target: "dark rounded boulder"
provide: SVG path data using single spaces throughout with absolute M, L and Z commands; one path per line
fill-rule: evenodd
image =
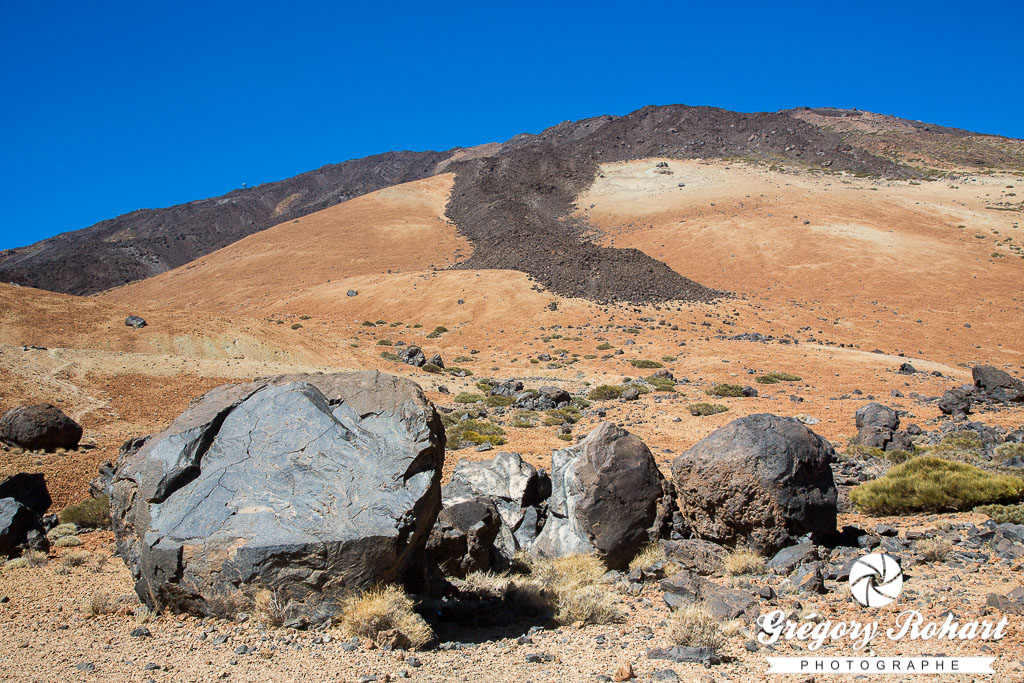
M 975 386 L 992 399 L 1003 402 L 1024 402 L 1024 382 L 993 366 L 975 366 L 972 370 L 972 377 Z
M 217 387 L 197 401 L 168 427 L 118 464 L 111 487 L 111 508 L 118 550 L 133 572 L 139 597 L 149 606 L 201 614 L 214 613 L 216 605 L 237 604 L 245 612 L 256 590 L 269 590 L 285 603 L 291 615 L 320 619 L 334 613 L 339 597 L 349 591 L 383 583 L 402 583 L 422 574 L 424 547 L 440 508 L 440 479 L 444 453 L 444 431 L 436 410 L 412 381 L 376 372 L 291 375 Z
M 83 433 L 82 426 L 51 404 L 33 404 L 13 408 L 0 417 L 0 442 L 30 450 L 38 450 L 53 451 L 59 448 L 70 449 L 77 448 Z
M 671 483 L 662 475 L 652 454 L 640 438 L 608 421 L 599 425 L 578 445 L 552 453 L 552 492 L 548 504 L 548 517 L 533 547 L 533 554 L 551 557 L 596 552 L 611 569 L 624 569 L 642 547 L 664 535 L 668 531 L 675 508 Z
M 681 516 L 695 536 L 730 546 L 747 546 L 766 554 L 774 553 L 807 533 L 825 537 L 836 533 L 837 491 L 830 466 L 836 454 L 831 444 L 795 419 L 766 414 L 756 414 L 736 420 L 712 433 L 675 459 L 672 470 Z

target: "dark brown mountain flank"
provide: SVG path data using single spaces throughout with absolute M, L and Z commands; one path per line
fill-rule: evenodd
M 458 171 L 447 214 L 476 247 L 471 258 L 460 266 L 466 268 L 514 269 L 526 272 L 548 288 L 562 295 L 605 301 L 646 302 L 672 300 L 708 301 L 721 294 L 686 278 L 638 250 L 601 247 L 583 238 L 587 223 L 570 215 L 576 196 L 593 182 L 599 163 L 654 157 L 694 158 L 741 157 L 804 162 L 831 169 L 901 177 L 912 173 L 910 169 L 845 144 L 839 135 L 780 113 L 742 114 L 714 108 L 676 106 L 646 107 L 623 117 L 607 116 L 560 124 L 537 135 L 518 136 L 503 145 L 497 155 L 451 164 Z
M 899 178 L 927 176 L 944 167 L 1024 168 L 1024 142 L 853 110 L 801 108 L 782 112 L 744 114 L 715 108 L 674 105 L 646 107 L 622 117 L 606 116 L 559 124 L 536 135 L 523 134 L 504 143 L 446 152 L 393 152 L 326 167 L 285 180 L 165 209 L 137 211 L 19 249 L 0 252 L 0 280 L 74 294 L 93 293 L 175 268 L 256 232 L 385 187 L 453 170 L 458 174 L 446 213 L 475 245 L 472 257 L 458 267 L 521 270 L 556 293 L 602 301 L 710 300 L 721 294 L 691 281 L 660 262 L 636 250 L 599 247 L 584 238 L 589 225 L 571 214 L 577 195 L 591 184 L 601 163 L 653 157 L 686 158 L 740 158 L 832 172 Z
M 238 190 L 222 196 L 161 209 L 137 210 L 77 231 L 62 234 L 23 248 L 0 252 L 0 280 L 70 294 L 90 294 L 164 272 L 231 244 L 255 232 L 329 207 L 382 188 L 434 175 L 437 164 L 448 158 L 452 153 L 424 152 L 391 152 L 328 166 L 280 181 Z

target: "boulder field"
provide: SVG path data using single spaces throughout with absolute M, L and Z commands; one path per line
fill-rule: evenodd
M 131 443 L 95 485 L 109 492 L 118 551 L 133 572 L 139 597 L 152 608 L 215 615 L 228 602 L 243 610 L 259 591 L 270 590 L 295 615 L 316 621 L 331 617 L 345 593 L 384 583 L 398 583 L 414 590 L 436 591 L 441 574 L 460 578 L 475 570 L 506 570 L 520 551 L 546 557 L 596 553 L 610 569 L 625 570 L 641 548 L 664 539 L 684 555 L 693 547 L 717 562 L 726 547 L 750 547 L 768 554 L 811 537 L 835 535 L 837 491 L 831 475 L 832 446 L 797 421 L 764 414 L 741 418 L 714 433 L 675 459 L 671 481 L 661 473 L 649 448 L 636 436 L 606 421 L 575 445 L 553 452 L 550 473 L 525 463 L 518 454 L 502 452 L 489 461 L 459 461 L 447 486 L 440 486 L 446 437 L 437 411 L 413 382 L 377 372 L 280 376 L 218 387 L 198 399 L 163 432 Z

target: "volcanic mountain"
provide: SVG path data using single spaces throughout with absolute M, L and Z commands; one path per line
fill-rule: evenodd
M 537 135 L 522 134 L 504 143 L 444 152 L 393 152 L 324 167 L 295 177 L 165 209 L 141 210 L 0 254 L 0 280 L 70 294 L 91 294 L 163 273 L 274 226 L 282 226 L 386 187 L 443 175 L 452 183 L 444 215 L 471 246 L 473 255 L 456 254 L 445 264 L 459 269 L 518 270 L 556 294 L 607 302 L 710 301 L 734 287 L 694 282 L 685 269 L 675 269 L 643 249 L 601 244 L 577 198 L 600 178 L 602 164 L 657 158 L 740 160 L 770 168 L 809 171 L 819 174 L 914 180 L 964 166 L 989 170 L 1024 168 L 1024 146 L 1021 142 L 852 110 L 799 109 L 773 113 L 744 114 L 714 108 L 675 105 L 644 108 L 622 117 L 604 116 L 556 125 Z M 345 245 L 337 242 L 319 247 L 344 252 Z M 303 250 L 302 242 L 286 238 L 289 248 Z M 337 275 L 356 275 L 339 265 Z M 320 257 L 345 259 L 342 253 Z

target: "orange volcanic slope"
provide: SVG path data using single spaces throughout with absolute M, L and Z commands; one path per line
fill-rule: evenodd
M 472 248 L 443 215 L 454 176 L 450 173 L 378 191 L 253 235 L 177 269 L 100 295 L 105 300 L 184 309 L 257 313 L 288 299 L 292 295 L 331 281 L 374 274 L 444 267 L 469 254 Z

